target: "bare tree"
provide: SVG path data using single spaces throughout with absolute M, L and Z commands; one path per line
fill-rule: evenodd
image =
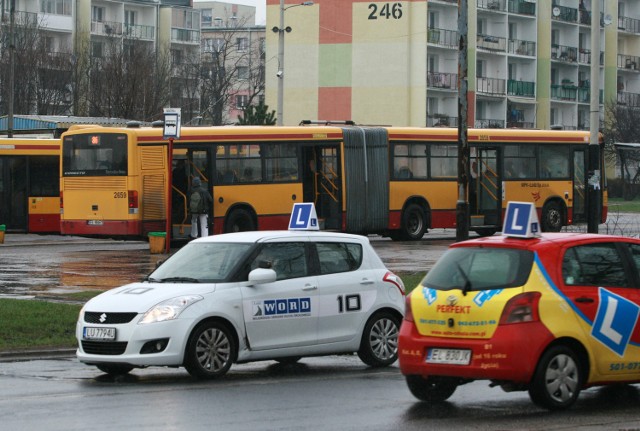
M 233 25 L 208 33 L 203 33 L 201 67 L 201 114 L 205 122 L 216 125 L 235 123 L 237 118 L 228 119 L 228 109 L 235 95 L 241 93 L 247 98 L 247 104 L 252 104 L 259 94 L 263 94 L 264 88 L 264 62 L 263 39 L 259 38 L 250 39 L 251 29 L 246 27 L 246 19 L 226 20 Z
M 623 180 L 623 195 L 625 199 L 632 199 L 640 181 L 640 150 L 620 150 L 615 147 L 614 143 L 640 143 L 640 109 L 619 104 L 614 100 L 605 104 L 605 126 L 603 133 L 605 140 L 605 155 L 607 162 L 614 165 L 619 161 L 621 171 L 620 173 Z

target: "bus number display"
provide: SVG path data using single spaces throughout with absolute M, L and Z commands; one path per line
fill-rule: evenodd
M 381 5 L 374 3 L 370 3 L 367 8 L 371 11 L 368 17 L 369 20 L 377 20 L 378 17 L 388 19 L 392 18 L 397 20 L 402 18 L 403 14 L 402 9 L 402 3 L 385 3 Z
M 127 193 L 125 192 L 119 191 L 121 192 L 114 192 L 114 199 L 126 199 L 127 197 Z

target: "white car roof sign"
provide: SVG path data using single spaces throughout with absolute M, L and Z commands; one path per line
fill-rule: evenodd
M 291 215 L 288 230 L 319 230 L 319 226 L 317 214 L 315 208 L 314 203 L 294 203 Z
M 504 220 L 502 233 L 506 236 L 520 238 L 531 238 L 540 236 L 540 226 L 535 206 L 530 202 L 508 202 Z

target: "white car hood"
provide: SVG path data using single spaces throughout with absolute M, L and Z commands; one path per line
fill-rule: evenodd
M 85 312 L 130 312 L 143 313 L 147 312 L 150 308 L 163 301 L 173 298 L 186 295 L 205 295 L 215 291 L 216 284 L 172 283 L 146 283 L 133 283 L 113 289 L 103 293 L 88 301 L 85 307 Z

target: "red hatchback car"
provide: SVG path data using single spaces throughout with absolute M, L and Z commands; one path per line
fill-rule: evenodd
M 534 404 L 553 410 L 567 408 L 575 402 L 582 388 L 613 383 L 640 382 L 640 327 L 637 323 L 640 312 L 640 240 L 625 237 L 589 234 L 557 233 L 526 239 L 495 236 L 453 244 L 406 300 L 406 311 L 399 338 L 399 363 L 410 390 L 419 400 L 436 402 L 448 399 L 459 385 L 478 379 L 485 379 L 507 391 L 527 390 Z

